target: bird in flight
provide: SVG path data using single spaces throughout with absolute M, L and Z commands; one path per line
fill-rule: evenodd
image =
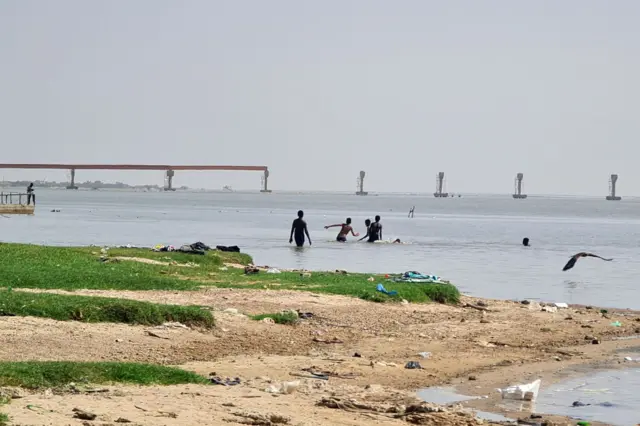
M 574 267 L 579 257 L 594 257 L 607 261 L 611 261 L 614 259 L 607 259 L 597 255 L 591 253 L 581 252 L 580 252 L 571 257 L 570 259 L 563 268 L 563 271 L 566 271 Z

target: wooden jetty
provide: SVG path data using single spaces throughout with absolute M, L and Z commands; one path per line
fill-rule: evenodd
M 4 192 L 0 192 L 0 214 L 6 215 L 11 214 L 22 214 L 33 215 L 35 211 L 35 204 L 26 204 L 28 200 L 28 194 L 24 193 Z

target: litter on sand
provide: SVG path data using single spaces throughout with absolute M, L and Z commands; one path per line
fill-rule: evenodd
M 390 291 L 386 290 L 383 284 L 379 283 L 377 286 L 377 291 L 380 292 L 381 292 L 390 296 L 393 296 L 398 294 L 396 290 Z
M 528 401 L 534 401 L 537 397 L 540 388 L 541 380 L 539 379 L 527 384 L 513 385 L 506 388 L 497 389 L 501 394 L 503 399 L 508 399 Z

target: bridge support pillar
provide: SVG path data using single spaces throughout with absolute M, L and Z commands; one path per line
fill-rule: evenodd
M 70 172 L 70 180 L 69 185 L 65 188 L 68 189 L 77 190 L 78 188 L 75 184 L 75 174 L 76 170 L 75 169 L 71 169 Z
M 165 183 L 164 190 L 167 191 L 175 191 L 174 187 L 173 189 L 172 181 L 175 174 L 174 170 L 170 169 L 166 171 L 165 178 Z
M 262 187 L 260 192 L 265 193 L 270 193 L 272 192 L 268 187 L 269 170 L 267 168 L 264 172 L 262 179 Z

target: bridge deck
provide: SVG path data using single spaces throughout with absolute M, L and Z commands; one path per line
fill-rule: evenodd
M 173 170 L 183 170 L 206 171 L 211 170 L 234 171 L 268 171 L 268 166 L 250 166 L 228 165 L 159 165 L 137 164 L 0 164 L 0 169 L 64 169 L 69 170 L 73 169 L 78 170 Z

